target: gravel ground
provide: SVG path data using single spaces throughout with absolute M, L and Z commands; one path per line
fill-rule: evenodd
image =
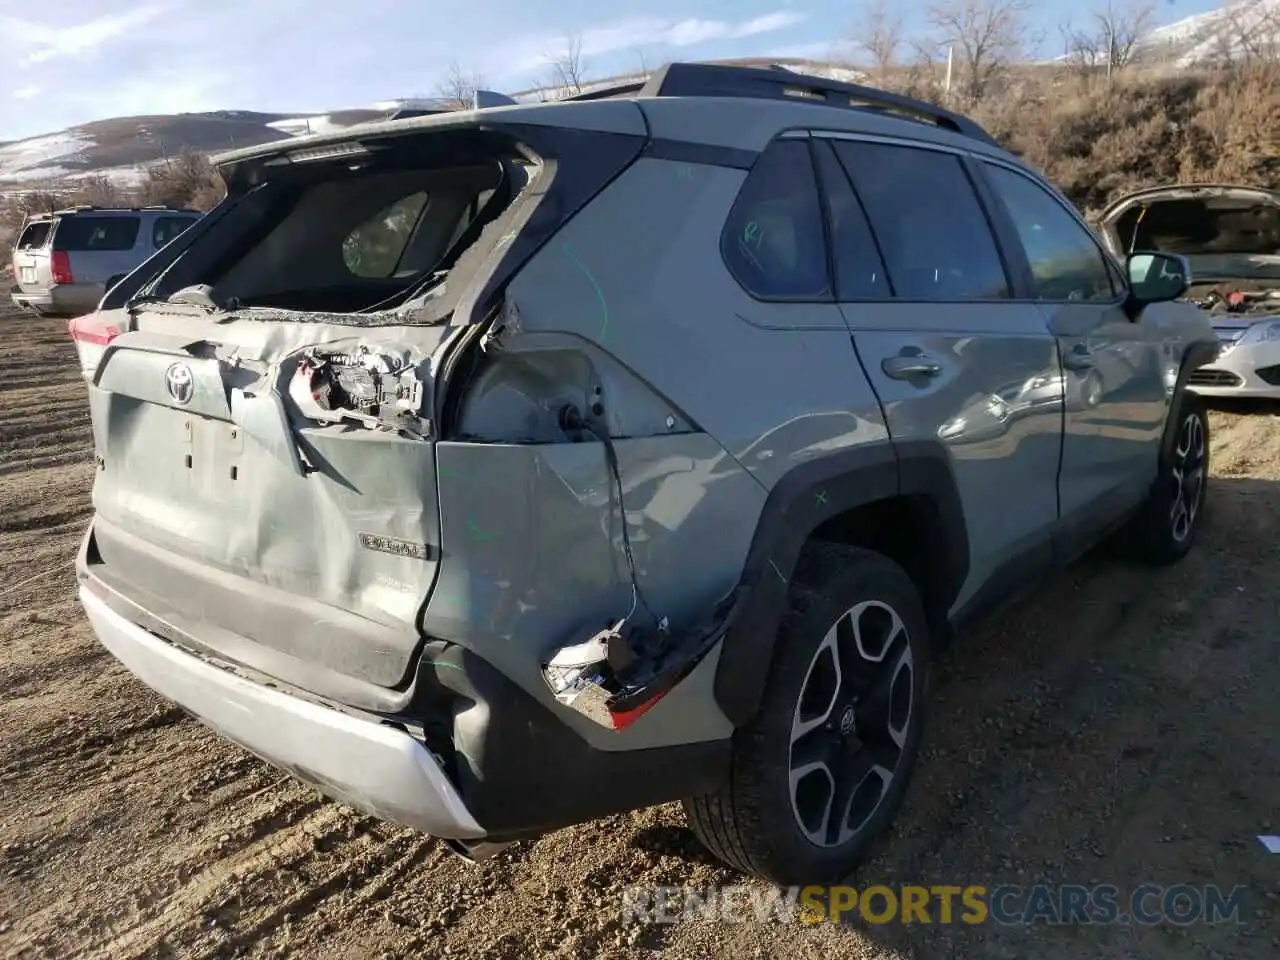
M 74 597 L 73 554 L 90 512 L 91 452 L 87 406 L 64 325 L 5 314 L 0 306 L 0 836 L 0 955 L 8 957 L 501 957 L 758 957 L 889 958 L 1280 957 L 1280 856 L 1267 856 L 1255 836 L 1280 832 L 1280 646 L 1276 639 L 1280 573 L 1280 418 L 1268 407 L 1214 410 L 1210 522 L 1191 558 L 1157 574 L 1102 556 L 1088 558 L 991 622 L 940 666 L 926 754 L 898 826 L 853 884 L 1142 883 L 1247 886 L 1244 924 L 1175 926 L 797 925 L 699 920 L 664 926 L 623 922 L 620 895 L 625 886 L 742 883 L 701 853 L 675 807 L 665 807 L 595 822 L 512 848 L 478 868 L 450 858 L 438 843 L 334 805 L 222 741 L 135 681 L 96 645 Z

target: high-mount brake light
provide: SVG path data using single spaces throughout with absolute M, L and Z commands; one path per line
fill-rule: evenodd
M 361 157 L 368 156 L 371 151 L 361 143 L 349 143 L 331 146 L 310 148 L 303 148 L 289 152 L 285 155 L 290 162 L 297 163 L 314 162 L 347 157 Z

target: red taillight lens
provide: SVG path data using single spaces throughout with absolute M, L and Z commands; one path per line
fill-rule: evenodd
M 54 284 L 70 284 L 74 282 L 67 250 L 52 250 L 50 263 L 52 280 Z
M 105 322 L 96 314 L 88 314 L 71 320 L 68 326 L 70 335 L 75 342 L 105 346 L 120 335 L 121 331 L 115 326 Z

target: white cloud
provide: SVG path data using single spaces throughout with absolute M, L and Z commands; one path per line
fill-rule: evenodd
M 162 5 L 146 5 L 117 13 L 101 16 L 80 24 L 69 26 L 53 26 L 12 18 L 0 19 L 0 32 L 23 47 L 34 48 L 23 60 L 24 65 L 35 65 L 59 58 L 86 53 L 108 42 L 150 22 L 166 11 Z
M 42 91 L 41 87 L 33 85 L 29 85 L 13 90 L 11 95 L 14 99 L 23 100 L 31 99 L 39 95 Z
M 790 28 L 804 22 L 805 16 L 790 10 L 780 10 L 744 21 L 736 22 L 690 18 L 679 20 L 664 20 L 653 18 L 636 18 L 587 29 L 576 34 L 581 57 L 600 56 L 621 51 L 648 48 L 680 48 L 709 42 L 741 39 Z M 567 35 L 550 35 L 520 41 L 494 59 L 491 70 L 502 76 L 521 74 L 544 67 L 564 50 L 568 42 Z

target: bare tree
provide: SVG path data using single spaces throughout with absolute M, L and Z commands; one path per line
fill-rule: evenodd
M 446 76 L 437 87 L 437 96 L 448 105 L 460 109 L 470 109 L 473 105 L 476 91 L 484 87 L 484 78 L 477 73 L 466 71 L 457 60 L 451 60 Z
M 1068 61 L 1084 74 L 1104 70 L 1108 78 L 1132 62 L 1139 42 L 1152 24 L 1155 6 L 1145 0 L 1107 0 L 1104 6 L 1094 11 L 1088 27 L 1079 29 L 1067 25 L 1062 28 Z
M 877 77 L 883 78 L 898 61 L 899 54 L 904 44 L 904 22 L 900 7 L 885 0 L 873 0 L 864 7 L 862 14 L 854 24 L 851 45 Z
M 642 45 L 635 48 L 636 64 L 636 71 L 639 75 L 646 76 L 652 71 L 653 67 L 649 54 L 645 47 Z
M 1222 10 L 1222 26 L 1219 32 L 1217 45 L 1222 61 L 1247 65 L 1276 61 L 1280 56 L 1280 6 L 1271 0 L 1236 0 Z
M 582 86 L 585 81 L 585 65 L 582 53 L 582 40 L 580 34 L 569 33 L 564 36 L 561 47 L 547 55 L 548 86 L 556 88 L 558 96 L 573 96 L 582 92 Z
M 940 0 L 928 9 L 928 19 L 937 32 L 937 39 L 941 45 L 952 48 L 960 93 L 970 104 L 980 101 L 994 82 L 1005 73 L 1009 65 L 1025 54 L 1031 42 L 1028 20 L 1032 0 Z

